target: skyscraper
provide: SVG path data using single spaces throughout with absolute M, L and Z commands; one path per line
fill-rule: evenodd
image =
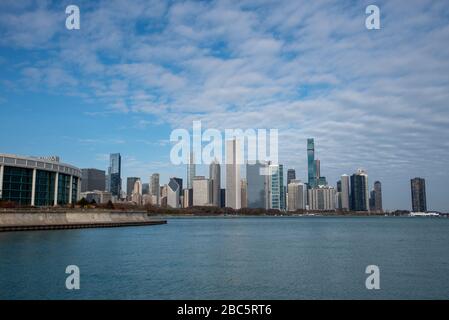
M 287 187 L 289 183 L 290 184 L 291 181 L 296 179 L 296 173 L 294 169 L 288 169 L 287 172 Z
M 341 209 L 347 211 L 350 209 L 350 191 L 349 176 L 345 174 L 341 176 Z
M 351 210 L 356 211 L 369 211 L 369 195 L 368 180 L 368 176 L 366 172 L 362 169 L 358 169 L 356 173 L 351 176 Z
M 167 206 L 173 208 L 179 208 L 180 204 L 180 194 L 181 190 L 177 180 L 175 179 L 177 178 L 170 178 L 170 180 L 167 186 Z
M 315 166 L 315 177 L 317 180 L 320 179 L 321 175 L 320 165 L 320 161 L 321 160 L 318 159 L 314 160 Z
M 426 193 L 425 179 L 417 177 L 416 177 L 412 179 L 411 180 L 411 189 L 412 207 L 412 211 L 415 212 L 427 212 Z
M 336 195 L 336 191 L 333 187 L 325 186 L 319 186 L 308 190 L 309 200 L 309 210 L 335 210 Z
M 308 168 L 308 187 L 311 188 L 315 187 L 316 170 L 315 155 L 314 140 L 313 138 L 309 138 L 308 140 L 307 138 L 307 148 Z
M 241 208 L 247 208 L 247 183 L 246 179 L 241 179 Z
M 142 203 L 142 184 L 140 178 L 138 178 L 134 183 L 133 190 L 131 194 L 131 197 L 132 201 L 138 205 L 141 205 Z
M 121 193 L 121 182 L 122 184 L 121 175 L 121 157 L 120 153 L 113 153 L 115 154 L 110 154 L 110 165 L 108 170 L 109 176 L 110 187 L 110 191 L 113 196 L 120 197 Z
M 160 184 L 159 179 L 160 181 L 160 175 L 157 173 L 155 173 L 151 175 L 150 180 L 150 194 L 152 197 L 152 203 L 155 205 L 160 205 Z
M 215 161 L 212 161 L 209 167 L 209 177 L 211 185 L 211 202 L 213 206 L 220 207 L 221 199 L 221 190 L 220 192 L 221 184 L 221 168 L 219 163 L 217 160 L 213 160 Z
M 149 189 L 150 191 L 149 183 L 143 183 L 142 186 L 142 194 L 145 195 L 149 195 Z
M 187 166 L 187 189 L 192 189 L 193 185 L 193 179 L 196 175 L 196 170 L 195 159 L 193 151 L 191 151 L 189 155 L 189 163 Z
M 211 201 L 210 192 L 211 191 L 209 178 L 208 179 L 203 176 L 197 176 L 193 178 L 193 206 L 205 206 L 210 205 Z
M 180 196 L 182 195 L 181 192 L 182 194 L 183 186 L 183 180 L 182 178 L 174 177 L 173 178 L 177 183 L 179 187 L 180 192 Z
M 240 144 L 236 138 L 232 140 L 226 141 L 226 206 L 235 209 L 241 209 L 241 204 L 240 167 L 241 159 Z
M 283 182 L 283 165 L 281 164 L 277 165 L 271 164 L 269 165 L 270 177 L 270 193 L 269 191 L 270 198 L 270 209 L 285 210 L 285 190 Z
M 82 177 L 81 182 L 81 192 L 93 191 L 96 190 L 101 191 L 105 191 L 106 183 L 105 175 L 105 171 L 92 168 L 88 168 L 84 169 L 81 169 L 81 173 Z
M 131 196 L 134 189 L 134 185 L 137 180 L 140 180 L 140 178 L 136 177 L 128 177 L 127 180 L 127 188 L 126 193 L 127 191 L 127 197 L 129 197 Z
M 247 187 L 247 202 L 248 208 L 261 208 L 268 209 L 269 207 L 267 206 L 268 200 L 267 198 L 268 194 L 268 190 L 269 176 L 267 173 L 268 166 L 265 163 L 257 162 L 253 164 L 246 163 Z
M 373 192 L 374 197 L 374 201 L 373 206 L 374 204 L 374 210 L 377 212 L 382 212 L 383 210 L 382 197 L 382 193 L 381 182 L 379 181 L 375 181 L 374 186 L 374 190 L 373 188 L 374 194 Z
M 287 187 L 288 189 L 288 211 L 291 211 L 302 210 L 306 208 L 306 204 L 307 190 L 305 184 L 303 183 L 299 180 L 291 180 Z

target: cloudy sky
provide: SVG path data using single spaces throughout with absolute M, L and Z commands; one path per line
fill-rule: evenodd
M 121 1 L 29 1 L 1 0 L 0 5 L 0 152 L 30 155 L 59 155 L 64 161 L 78 166 L 107 169 L 109 152 L 121 152 L 123 160 L 123 177 L 140 175 L 147 182 L 151 173 L 160 172 L 164 183 L 172 175 L 185 177 L 185 167 L 170 165 L 170 132 L 175 128 L 192 128 L 192 120 L 201 120 L 204 128 L 278 128 L 280 136 L 280 162 L 289 168 L 296 168 L 298 178 L 306 179 L 306 138 L 314 137 L 322 172 L 333 185 L 341 174 L 352 174 L 358 167 L 368 170 L 370 184 L 379 179 L 383 183 L 384 207 L 410 209 L 410 178 L 417 176 L 426 178 L 429 209 L 449 211 L 448 188 L 449 138 L 449 6 L 446 1 L 326 1 L 265 0 L 219 1 L 159 1 L 145 0 Z M 370 4 L 379 5 L 381 13 L 381 30 L 365 29 L 365 7 Z M 81 30 L 65 29 L 65 7 L 70 4 L 78 5 L 81 12 Z

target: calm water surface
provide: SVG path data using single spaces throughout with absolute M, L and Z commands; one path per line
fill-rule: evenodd
M 270 299 L 391 299 L 449 299 L 449 218 L 405 218 L 369 217 L 365 218 L 319 217 L 299 218 L 190 218 L 168 219 L 168 225 L 141 227 L 0 233 L 0 299 Z M 78 265 L 81 271 L 81 289 L 75 292 L 65 289 L 66 265 Z M 365 267 L 373 264 L 380 267 L 380 290 L 366 290 L 365 285 Z

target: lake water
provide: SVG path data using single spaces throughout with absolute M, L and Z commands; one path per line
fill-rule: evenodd
M 0 233 L 0 299 L 258 299 L 449 299 L 449 218 L 340 217 L 280 217 L 274 218 L 169 218 L 168 225 L 122 228 Z M 65 270 L 67 265 L 78 265 L 81 275 L 81 289 L 69 291 L 65 287 Z M 377 265 L 380 269 L 380 290 L 367 290 L 365 268 L 369 265 Z

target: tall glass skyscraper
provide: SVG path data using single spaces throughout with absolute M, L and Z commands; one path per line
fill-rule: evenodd
M 120 197 L 121 191 L 121 182 L 122 184 L 121 175 L 121 157 L 120 153 L 113 153 L 115 154 L 110 154 L 110 166 L 108 171 L 109 173 L 110 192 L 114 196 Z
M 270 193 L 270 208 L 272 209 L 285 210 L 285 190 L 283 180 L 283 164 L 277 165 L 270 165 L 270 186 L 271 184 Z
M 413 212 L 426 212 L 427 210 L 426 197 L 426 192 L 425 179 L 417 177 L 413 179 L 411 179 L 411 190 L 412 204 L 412 208 Z
M 356 211 L 369 211 L 369 194 L 368 181 L 368 177 L 367 173 L 363 170 L 359 169 L 356 173 L 351 176 L 351 210 Z
M 315 158 L 314 139 L 312 138 L 308 139 L 307 140 L 307 148 L 308 168 L 308 187 L 311 188 L 315 187 L 316 183 L 315 181 L 316 179 L 316 167 Z

